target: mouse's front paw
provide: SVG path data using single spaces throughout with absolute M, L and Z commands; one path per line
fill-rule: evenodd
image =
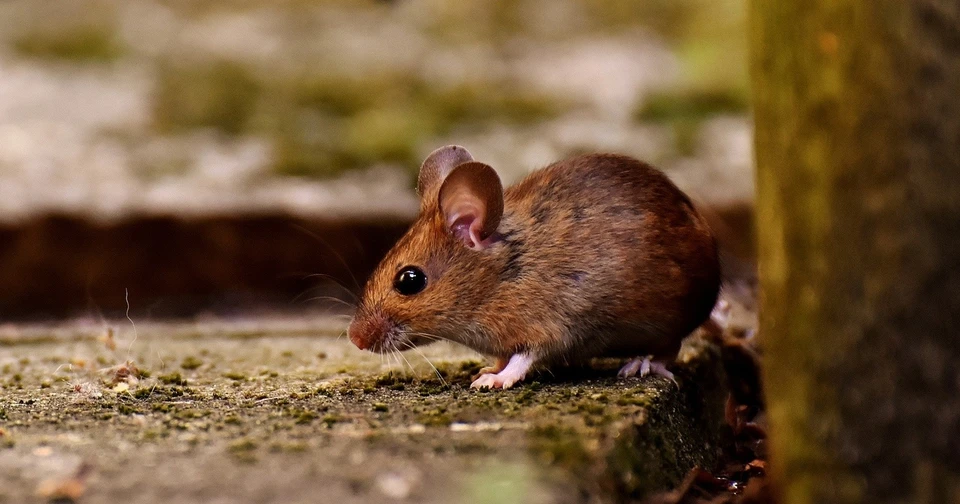
M 517 380 L 510 377 L 505 377 L 500 374 L 487 373 L 481 375 L 471 384 L 471 388 L 480 389 L 507 389 L 514 385 Z
M 491 389 L 497 387 L 497 375 L 490 373 L 484 373 L 486 374 L 481 374 L 471 383 L 471 388 L 480 389 L 488 388 Z
M 503 373 L 499 373 L 495 374 L 491 373 L 481 375 L 470 384 L 470 388 L 483 389 L 497 389 L 497 388 L 506 390 L 519 381 L 519 379 L 511 376 L 503 376 Z
M 482 376 L 489 374 L 497 374 L 501 372 L 508 364 L 508 359 L 504 358 L 498 358 L 493 366 L 487 366 L 480 369 L 477 373 L 472 376 L 471 380 L 476 381 Z
M 507 389 L 511 387 L 516 383 L 524 378 L 531 367 L 534 361 L 533 357 L 529 354 L 515 354 L 510 359 L 505 367 L 498 373 L 489 373 L 483 374 L 471 384 L 471 388 L 482 389 L 486 388 L 491 389 L 501 388 L 502 389 Z

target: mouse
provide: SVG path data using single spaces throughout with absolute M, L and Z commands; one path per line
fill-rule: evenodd
M 473 388 L 508 389 L 534 372 L 557 366 L 582 364 L 595 357 L 625 359 L 619 377 L 661 375 L 677 383 L 668 367 L 677 357 L 683 339 L 708 320 L 719 295 L 721 276 L 717 242 L 708 224 L 689 197 L 662 172 L 644 162 L 625 155 L 600 153 L 578 155 L 540 168 L 506 189 L 494 168 L 476 160 L 463 146 L 451 145 L 434 150 L 422 163 L 417 179 L 419 215 L 368 278 L 347 334 L 357 348 L 380 353 L 402 351 L 440 340 L 461 344 L 493 359 L 471 382 Z

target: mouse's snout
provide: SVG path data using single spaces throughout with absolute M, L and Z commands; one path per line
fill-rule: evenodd
M 383 341 L 391 328 L 391 322 L 387 317 L 378 312 L 371 314 L 367 313 L 357 312 L 348 329 L 348 334 L 350 339 L 359 349 L 375 351 L 382 347 Z

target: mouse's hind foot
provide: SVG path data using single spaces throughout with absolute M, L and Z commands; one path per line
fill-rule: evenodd
M 661 376 L 667 378 L 679 387 L 677 382 L 673 373 L 668 370 L 665 363 L 660 361 L 654 361 L 648 356 L 642 358 L 638 357 L 631 360 L 618 371 L 618 378 L 626 378 L 633 377 L 638 375 L 642 378 L 650 374 Z

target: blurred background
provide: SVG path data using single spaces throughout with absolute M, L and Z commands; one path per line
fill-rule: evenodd
M 439 146 L 456 142 L 496 168 L 506 184 L 563 156 L 585 151 L 612 151 L 636 156 L 661 168 L 706 208 L 737 255 L 750 257 L 753 184 L 750 122 L 747 117 L 746 42 L 742 0 L 491 0 L 477 1 L 243 0 L 213 3 L 198 0 L 45 2 L 10 0 L 0 3 L 0 293 L 0 321 L 121 316 L 128 310 L 138 318 L 224 316 L 242 313 L 330 310 L 351 299 L 371 270 L 416 214 L 415 175 L 423 156 Z

